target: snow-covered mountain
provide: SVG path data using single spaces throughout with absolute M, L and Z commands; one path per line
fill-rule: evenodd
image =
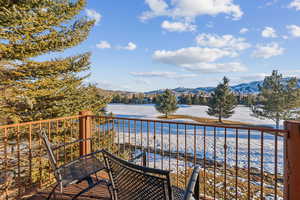
M 259 85 L 263 85 L 263 81 L 255 81 L 248 83 L 244 83 L 233 86 L 231 86 L 231 88 L 234 92 L 244 94 L 254 94 L 259 92 Z M 210 93 L 211 92 L 216 88 L 214 87 L 208 87 L 190 88 L 179 87 L 171 90 L 178 94 L 191 93 L 196 94 L 200 92 Z M 161 89 L 159 90 L 157 90 L 144 93 L 146 94 L 159 94 L 163 92 L 165 90 Z M 300 89 L 300 78 L 298 81 L 298 86 Z M 287 80 L 288 80 L 288 78 L 284 79 Z

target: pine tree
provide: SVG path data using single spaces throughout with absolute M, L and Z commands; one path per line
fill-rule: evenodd
M 122 100 L 122 103 L 127 104 L 131 103 L 130 102 L 130 100 L 128 96 L 126 95 L 125 94 Z
M 155 107 L 158 112 L 165 114 L 166 118 L 171 114 L 175 112 L 178 108 L 177 101 L 177 99 L 175 95 L 171 90 L 167 89 L 163 94 L 157 96 L 156 101 Z
M 186 103 L 187 105 L 191 105 L 192 103 L 192 98 L 190 94 L 189 93 L 186 97 Z
M 186 100 L 185 102 L 185 94 L 184 96 L 183 94 L 179 96 L 178 99 L 178 103 L 181 104 L 185 104 Z
M 199 105 L 200 104 L 200 100 L 198 95 L 194 94 L 196 95 L 193 95 L 192 100 L 192 104 L 195 105 Z
M 265 119 L 265 118 L 273 120 L 276 124 L 276 128 L 279 128 L 280 120 L 296 119 L 299 115 L 296 110 L 300 107 L 300 92 L 297 86 L 297 78 L 283 79 L 282 75 L 278 71 L 274 70 L 270 76 L 265 77 L 263 85 L 259 87 L 260 92 L 256 101 L 254 105 L 252 105 L 252 112 L 255 117 Z
M 85 6 L 86 0 L 80 0 L 75 1 L 67 0 L 44 0 L 10 1 L 6 0 L 0 2 L 0 82 L 0 88 L 3 94 L 0 104 L 1 108 L 1 116 L 5 116 L 6 121 L 13 122 L 27 121 L 77 114 L 80 110 L 92 108 L 94 112 L 98 112 L 106 104 L 106 100 L 99 96 L 91 93 L 95 88 L 91 86 L 83 86 L 83 80 L 88 76 L 80 76 L 79 73 L 85 72 L 90 69 L 89 60 L 90 54 L 86 53 L 65 58 L 59 58 L 46 61 L 36 61 L 35 57 L 55 52 L 59 52 L 77 45 L 86 39 L 90 31 L 94 24 L 94 20 L 89 20 L 83 17 L 78 17 L 78 15 Z M 86 97 L 93 97 L 93 100 Z
M 229 118 L 234 112 L 234 107 L 235 109 L 237 103 L 235 95 L 231 92 L 229 85 L 229 79 L 225 77 L 224 76 L 223 81 L 223 82 L 219 84 L 212 94 L 210 99 L 208 101 L 208 112 L 207 110 L 208 115 L 218 117 L 220 123 L 222 122 L 222 118 Z

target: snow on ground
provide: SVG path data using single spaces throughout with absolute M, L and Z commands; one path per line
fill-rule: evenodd
M 107 105 L 107 111 L 121 117 L 130 117 L 154 119 L 158 116 L 163 115 L 156 111 L 154 105 L 150 104 L 138 105 L 113 104 L 112 104 Z M 257 125 L 261 125 L 274 126 L 274 122 L 271 120 L 262 120 L 251 116 L 251 112 L 248 107 L 242 106 L 238 106 L 235 110 L 234 115 L 227 120 L 246 122 Z M 206 114 L 207 106 L 191 105 L 180 105 L 180 107 L 175 114 L 185 115 L 189 115 L 199 117 L 203 117 L 214 118 Z M 192 121 L 184 119 L 183 121 Z
M 130 133 L 128 130 L 128 124 L 126 123 L 119 127 L 115 127 L 117 134 L 115 140 L 119 144 L 129 143 L 134 145 L 143 146 L 146 150 L 148 146 L 155 149 L 159 153 L 161 150 L 174 152 L 185 153 L 192 156 L 195 154 L 199 158 L 203 159 L 205 154 L 207 160 L 214 160 L 214 146 L 216 149 L 216 161 L 224 164 L 225 158 L 225 150 L 224 146 L 225 142 L 225 133 L 223 128 L 216 128 L 216 139 L 214 143 L 214 132 L 213 128 L 206 128 L 206 134 L 204 138 L 204 131 L 203 127 L 197 127 L 194 133 L 194 127 L 190 126 L 185 127 L 179 124 L 178 135 L 176 126 L 171 126 L 170 136 L 169 133 L 169 128 L 167 125 L 163 125 L 163 129 L 158 123 L 155 129 L 155 136 L 154 133 L 154 128 L 152 124 L 149 127 L 149 135 L 148 132 L 147 125 L 143 124 L 144 129 L 140 129 L 140 123 L 137 123 L 135 129 L 133 123 L 130 123 Z M 261 150 L 263 150 L 263 170 L 274 174 L 275 166 L 275 138 L 273 135 L 264 133 L 263 146 L 261 146 L 261 137 L 260 132 L 254 131 L 250 131 L 250 148 L 248 148 L 248 131 L 239 130 L 238 141 L 238 148 L 236 148 L 236 137 L 235 130 L 230 130 L 228 129 L 226 133 L 226 161 L 228 166 L 235 166 L 236 162 L 236 150 L 238 153 L 237 163 L 240 168 L 248 168 L 248 153 L 250 156 L 250 167 L 260 170 L 261 168 Z M 277 173 L 283 174 L 283 137 L 278 137 Z M 166 162 L 161 160 L 161 156 L 157 155 L 155 161 L 151 159 L 151 162 Z M 183 166 L 181 162 L 179 168 L 180 170 Z M 165 163 L 164 167 L 168 167 Z M 163 134 L 160 133 L 162 129 Z M 185 129 L 187 130 L 185 135 Z
M 205 138 L 204 134 L 203 126 L 197 127 L 196 134 L 196 141 L 194 139 L 194 127 L 181 125 L 179 127 L 178 138 L 176 128 L 172 124 L 169 138 L 169 130 L 167 125 L 162 128 L 159 123 L 155 129 L 156 135 L 154 140 L 154 128 L 153 123 L 150 123 L 149 130 L 147 130 L 147 124 L 137 123 L 137 127 L 134 129 L 134 124 L 130 122 L 130 134 L 128 131 L 128 125 L 127 122 L 121 126 L 121 130 L 118 131 L 118 143 L 128 143 L 130 135 L 130 144 L 135 144 L 147 147 L 147 145 L 153 147 L 155 141 L 155 147 L 158 149 L 162 148 L 166 150 L 170 148 L 172 152 L 177 152 L 185 153 L 185 146 L 187 150 L 186 152 L 192 155 L 196 154 L 198 158 L 203 158 L 205 155 L 207 159 L 214 160 L 214 144 L 216 147 L 216 160 L 223 163 L 225 154 L 224 148 L 225 140 L 225 131 L 221 128 L 216 128 L 216 144 L 214 141 L 214 129 L 207 127 Z M 263 146 L 261 146 L 261 133 L 258 131 L 251 131 L 250 136 L 250 150 L 248 147 L 248 131 L 239 130 L 238 134 L 238 166 L 244 168 L 248 168 L 248 154 L 250 154 L 250 166 L 260 170 L 261 164 L 261 152 L 263 149 L 263 170 L 274 173 L 275 169 L 275 138 L 272 134 L 264 133 Z M 154 119 L 161 114 L 156 111 L 153 105 L 137 105 L 109 104 L 106 110 L 120 117 L 125 117 Z M 256 125 L 266 125 L 271 126 L 275 123 L 270 120 L 261 120 L 251 116 L 249 108 L 242 106 L 237 106 L 235 113 L 229 120 L 247 122 Z M 236 161 L 236 132 L 232 129 L 228 129 L 226 133 L 226 154 L 227 158 L 226 161 L 228 165 L 234 166 Z M 211 117 L 206 114 L 207 107 L 194 105 L 190 106 L 181 105 L 176 114 L 188 115 L 202 117 Z M 279 136 L 277 145 L 278 155 L 277 172 L 283 174 L 283 138 Z M 159 155 L 154 162 L 165 162 L 160 160 Z M 135 131 L 143 135 L 138 134 L 135 138 L 134 133 Z M 192 121 L 180 119 L 179 121 Z M 204 152 L 204 139 L 205 141 L 205 154 Z M 179 168 L 183 167 L 181 162 Z M 196 142 L 196 149 L 193 148 Z M 163 130 L 163 134 L 161 136 L 161 130 Z M 143 127 L 141 131 L 140 126 Z M 187 131 L 185 135 L 185 128 Z

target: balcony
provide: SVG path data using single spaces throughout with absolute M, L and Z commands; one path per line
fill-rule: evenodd
M 130 159 L 142 152 L 146 152 L 145 160 L 141 159 L 137 160 L 137 164 L 160 169 L 170 170 L 173 185 L 183 188 L 186 186 L 192 167 L 197 164 L 201 166 L 200 193 L 203 199 L 297 199 L 293 188 L 299 187 L 295 184 L 300 178 L 294 173 L 299 164 L 297 160 L 297 151 L 299 144 L 299 122 L 286 122 L 286 129 L 282 130 L 267 128 L 239 126 L 210 125 L 195 123 L 127 118 L 100 116 L 95 116 L 88 112 L 83 112 L 76 116 L 2 126 L 0 128 L 0 199 L 43 199 L 55 182 L 44 148 L 37 132 L 42 129 L 46 130 L 51 143 L 58 145 L 78 139 L 93 138 L 92 142 L 84 142 L 61 149 L 56 153 L 56 157 L 60 164 L 66 163 L 81 155 L 100 149 L 105 149 L 124 159 Z M 110 199 L 106 188 L 99 186 L 86 193 L 81 199 Z M 72 195 L 80 190 L 80 187 L 85 187 L 84 183 L 67 188 L 64 192 L 64 199 L 71 199 Z M 101 176 L 108 178 L 104 172 Z M 283 171 L 288 166 L 288 170 Z

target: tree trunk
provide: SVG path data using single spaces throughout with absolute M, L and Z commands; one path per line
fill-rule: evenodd
M 278 117 L 276 120 L 276 129 L 279 129 L 279 123 L 280 121 Z
M 277 112 L 276 116 L 277 114 L 276 119 L 276 129 L 279 129 L 279 122 L 280 124 L 279 114 Z
M 222 123 L 222 107 L 220 105 L 219 109 L 220 107 L 219 119 L 219 123 Z

